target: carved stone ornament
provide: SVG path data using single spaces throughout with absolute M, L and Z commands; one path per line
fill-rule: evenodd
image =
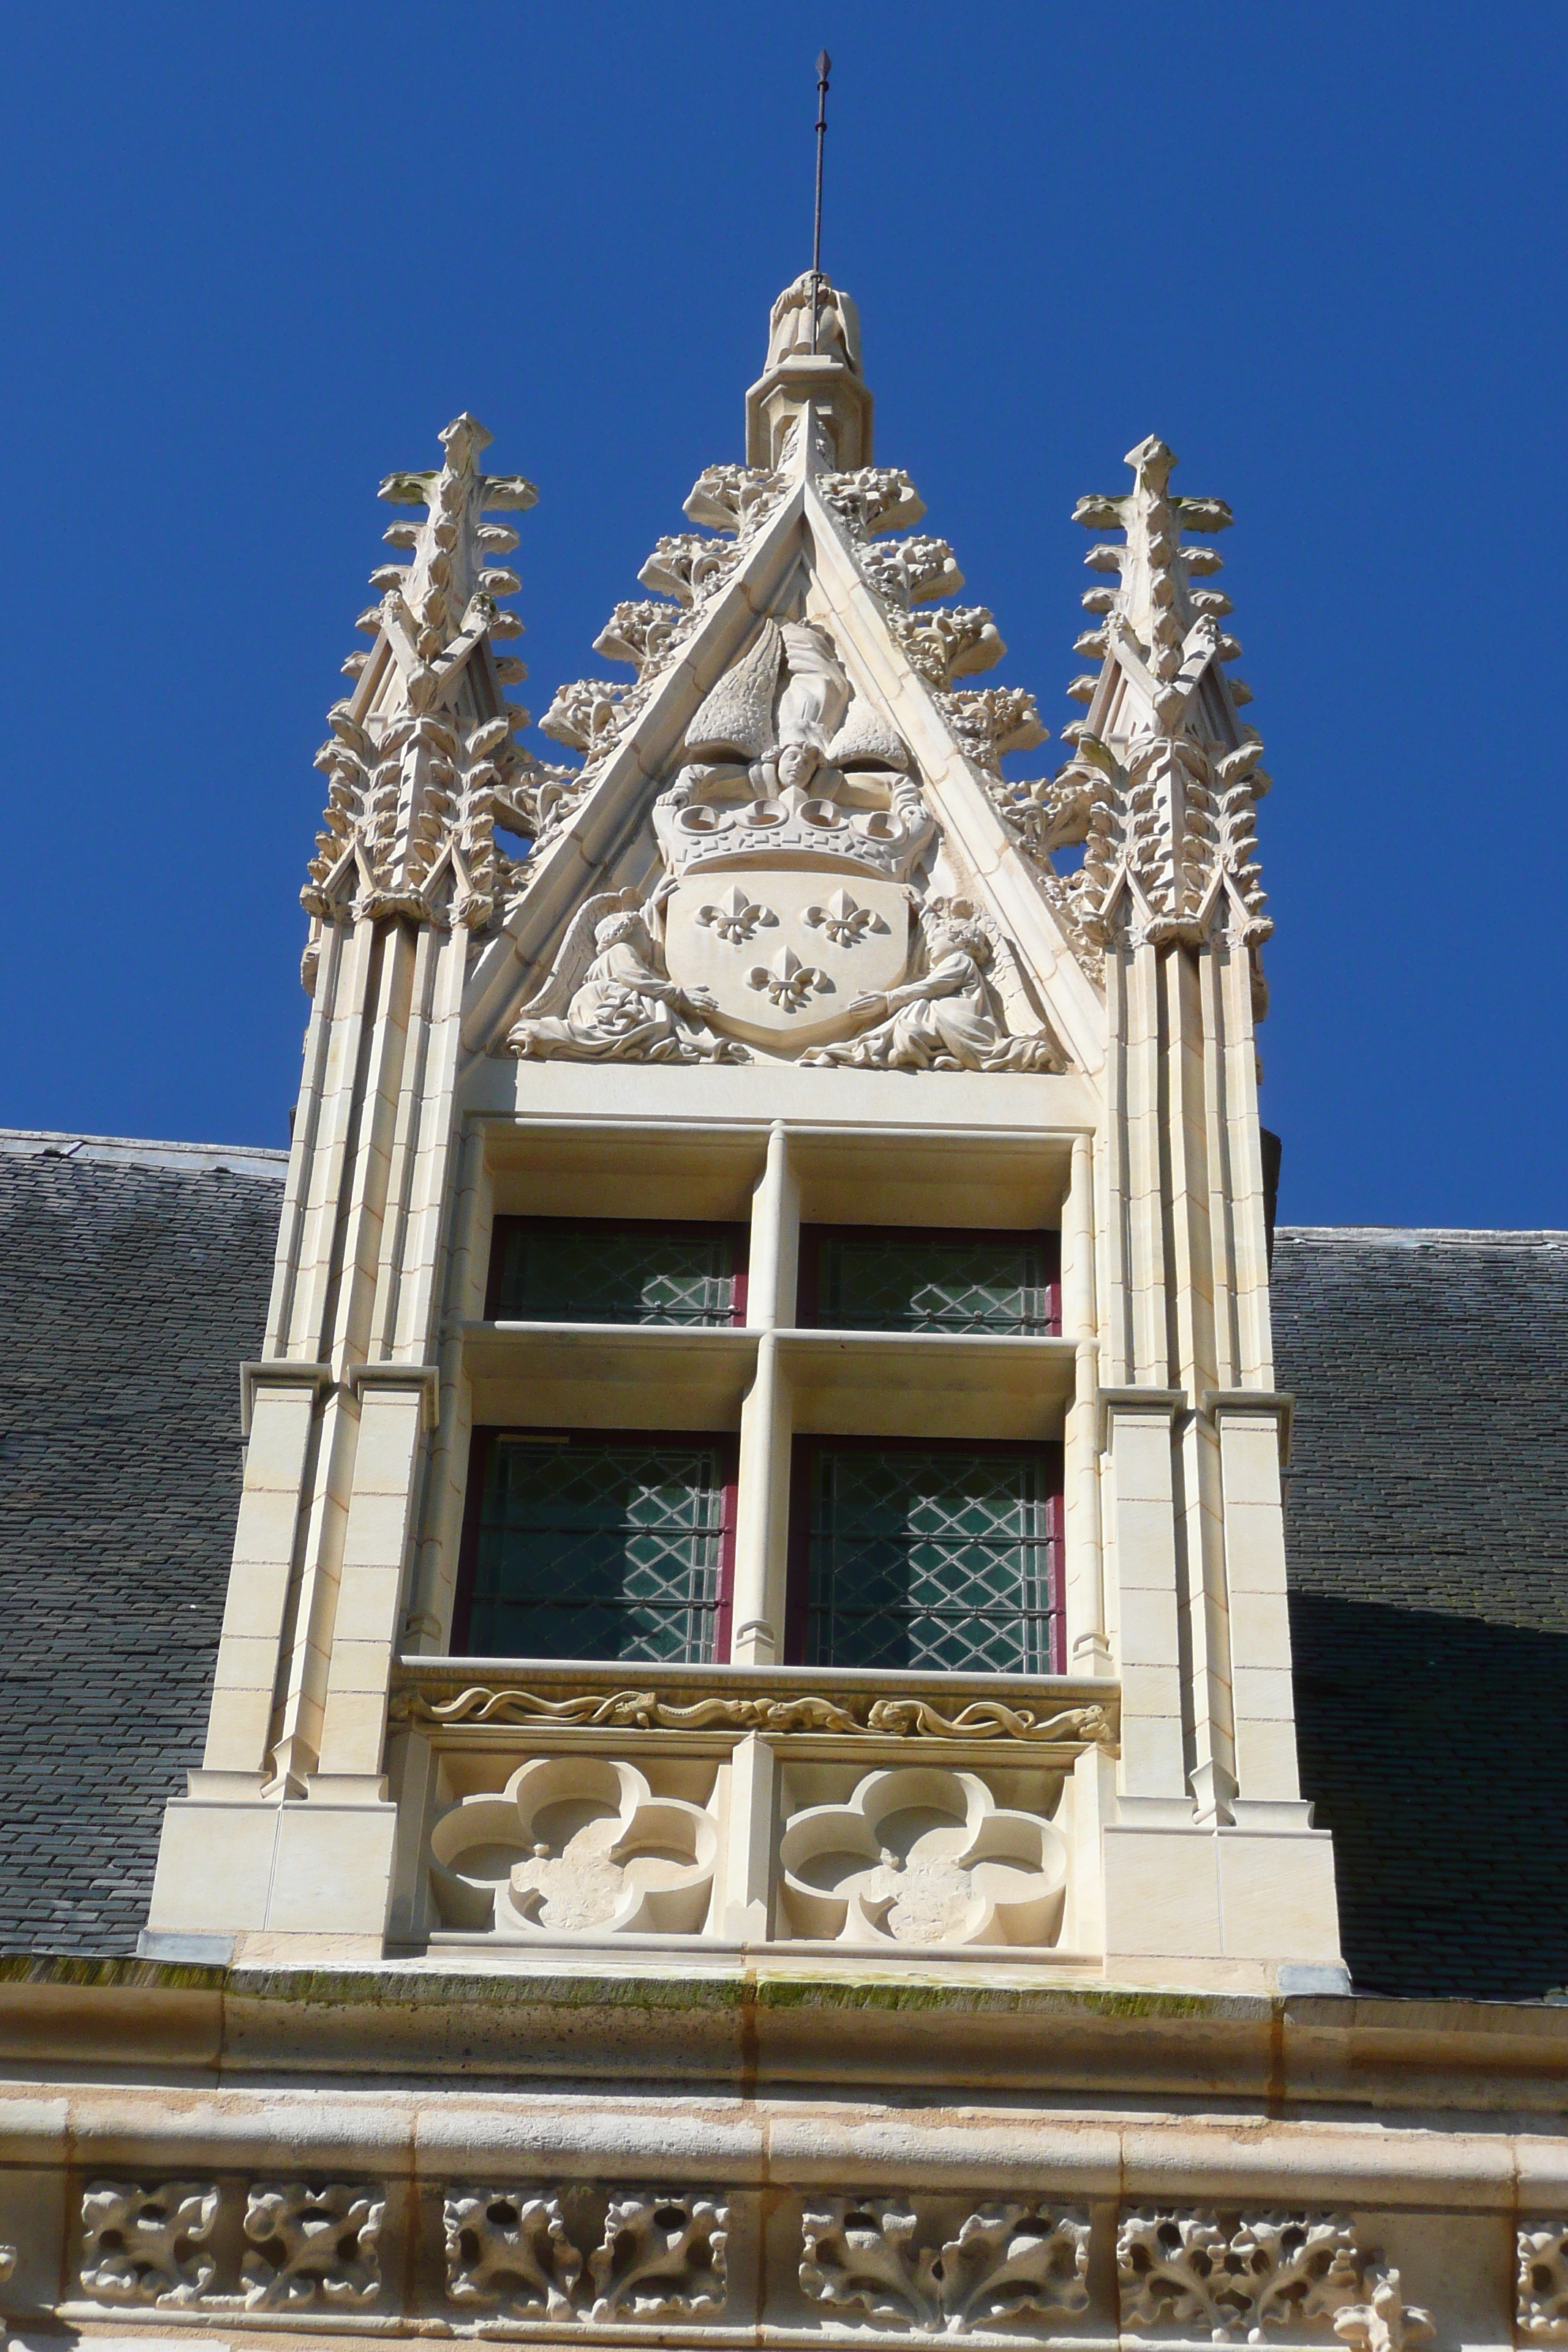
M 1168 488 L 1175 457 L 1152 436 L 1128 454 L 1135 483 L 1128 496 L 1080 499 L 1074 518 L 1089 529 L 1121 528 L 1123 542 L 1096 544 L 1086 560 L 1093 571 L 1118 574 L 1119 586 L 1092 588 L 1082 600 L 1099 625 L 1079 637 L 1077 650 L 1098 657 L 1100 667 L 1076 679 L 1068 691 L 1089 706 L 1085 719 L 1066 731 L 1075 755 L 1053 779 L 1004 783 L 998 770 L 990 796 L 1040 873 L 1074 942 L 1095 956 L 1115 932 L 1156 944 L 1195 944 L 1222 930 L 1252 948 L 1270 934 L 1256 855 L 1256 803 L 1269 787 L 1257 732 L 1237 717 L 1251 692 L 1223 670 L 1242 650 L 1218 625 L 1230 600 L 1193 583 L 1221 567 L 1215 552 L 1184 543 L 1184 531 L 1215 532 L 1230 525 L 1230 512 L 1221 500 L 1176 497 Z M 1078 874 L 1058 877 L 1050 865 L 1053 851 L 1080 845 L 1085 853 Z
M 785 1904 L 796 1935 L 854 1944 L 1049 1944 L 1059 1931 L 1067 1872 L 1067 1846 L 1054 1826 L 1037 1816 L 997 1807 L 984 1781 L 972 1773 L 925 1768 L 876 1771 L 861 1779 L 847 1803 L 815 1805 L 788 1821 L 779 1845 Z
M 746 1053 L 732 1039 L 717 1034 L 708 1019 L 714 1008 L 710 992 L 699 982 L 685 988 L 672 977 L 666 961 L 657 909 L 641 906 L 626 893 L 593 897 L 577 911 L 545 986 L 525 1007 L 508 1034 L 509 1050 L 525 1058 L 685 1063 L 746 1060 Z
M 284 2185 L 258 2184 L 249 2189 L 243 2227 L 251 2250 L 245 2256 L 241 2273 L 246 2307 L 259 2310 L 297 2309 L 319 2302 L 331 2308 L 360 2308 L 375 2301 L 381 2291 L 379 2241 L 385 2204 L 380 2190 L 353 2185 L 330 2184 L 318 2188 L 297 2182 Z
M 1261 2340 L 1266 2331 L 1327 2336 L 1338 2315 L 1360 2299 L 1363 2275 L 1352 2224 L 1344 2215 L 1271 2212 L 1237 2217 L 1143 2207 L 1125 2213 L 1118 2230 L 1116 2252 L 1122 2330 L 1156 2331 L 1220 2342 Z
M 539 2189 L 491 2188 L 449 2191 L 443 2201 L 447 2299 L 476 2311 L 512 2317 L 561 2319 L 574 2316 L 584 2261 L 568 2235 L 558 2195 Z
M 648 1689 L 583 1694 L 554 1700 L 523 1688 L 470 1685 L 445 1699 L 428 1697 L 422 1689 L 405 1687 L 393 1698 L 392 1714 L 397 1721 L 433 1726 L 570 1725 L 590 1729 L 605 1727 L 697 1732 L 714 1728 L 792 1734 L 852 1735 L 897 1739 L 1015 1741 L 1076 1749 L 1112 1739 L 1110 1719 L 1100 1706 L 1077 1706 L 1043 1714 L 992 1699 L 973 1699 L 948 1714 L 922 1699 L 714 1694 L 682 1705 Z
M 1430 2312 L 1404 2304 L 1398 2269 L 1376 2266 L 1368 2274 L 1369 2297 L 1365 2303 L 1342 2308 L 1334 2320 L 1335 2332 L 1357 2352 L 1411 2352 L 1432 2342 L 1436 2330 Z
M 449 1927 L 491 1933 L 513 1938 L 640 1932 L 696 1933 L 707 1916 L 717 1853 L 717 1826 L 702 1806 L 655 1795 L 644 1775 L 629 1764 L 590 1756 L 535 1759 L 513 1772 L 501 1793 L 468 1796 L 437 1821 L 430 1839 L 432 1886 L 442 1918 Z
M 79 2276 L 83 2295 L 95 2302 L 115 2305 L 147 2305 L 170 2309 L 198 2304 L 209 2294 L 216 2273 L 216 2261 L 209 2243 L 219 2204 L 218 2188 L 213 2183 L 169 2182 L 152 2188 L 98 2180 L 88 2187 L 81 2203 L 82 2241 Z
M 1568 2221 L 1540 2220 L 1528 2222 L 1519 2231 L 1517 2242 L 1517 2328 L 1521 2335 L 1537 2342 L 1568 2342 Z
M 394 915 L 482 929 L 500 919 L 531 877 L 529 861 L 510 856 L 496 841 L 497 825 L 540 846 L 558 829 L 581 795 L 576 771 L 545 767 L 510 740 L 529 715 L 500 696 L 500 684 L 523 674 L 521 663 L 495 652 L 521 625 L 495 600 L 517 590 L 517 575 L 488 560 L 517 544 L 511 527 L 484 522 L 487 510 L 531 507 L 536 493 L 521 478 L 484 477 L 475 463 L 490 436 L 474 418 L 462 415 L 441 434 L 445 460 L 439 471 L 393 475 L 381 486 L 383 499 L 426 508 L 423 523 L 394 524 L 386 537 L 412 560 L 381 567 L 373 577 L 382 599 L 362 619 L 375 646 L 346 666 L 360 684 L 328 713 L 331 734 L 315 761 L 330 779 L 329 800 L 302 902 L 318 923 Z
M 1028 2315 L 1064 2319 L 1087 2308 L 1089 2223 L 1079 2209 L 1048 2210 L 1029 2202 L 988 2204 L 969 2214 L 946 2242 L 921 2243 L 917 2212 L 907 2199 L 875 2192 L 862 2197 L 838 2196 L 808 2200 L 802 2218 L 801 2290 L 807 2299 L 838 2312 L 861 2312 L 876 2326 L 952 2335 L 1015 2325 Z
M 526 1057 L 684 1061 L 784 1057 L 891 1069 L 1056 1070 L 1065 1066 L 1057 1043 L 1043 1032 L 1016 1038 L 988 972 L 998 942 L 967 901 L 925 900 L 936 832 L 901 736 L 854 686 L 823 624 L 763 618 L 751 645 L 710 689 L 689 723 L 675 778 L 655 802 L 652 821 L 663 874 L 645 900 L 596 899 L 574 920 L 543 987 L 521 1012 L 507 1043 Z M 558 697 L 544 724 L 595 757 L 619 735 L 642 688 L 616 702 L 610 689 L 587 681 Z M 897 606 L 900 628 L 925 633 L 945 684 L 954 668 L 975 667 L 1002 649 L 987 614 L 953 609 L 913 622 Z M 846 511 L 877 524 L 909 509 L 903 478 L 868 468 L 863 476 L 822 478 Z M 709 578 L 689 541 L 666 542 L 644 577 L 700 595 Z M 625 606 L 611 625 L 616 642 L 647 672 L 655 625 L 647 607 Z
M 921 951 L 909 978 L 891 987 L 870 990 L 854 1006 L 865 1024 L 856 1035 L 804 1055 L 806 1062 L 881 1069 L 1061 1071 L 1067 1065 L 1062 1051 L 1049 1033 L 1016 1037 L 1008 1033 L 1003 1003 L 991 978 L 998 944 L 994 929 L 969 900 L 935 898 L 921 910 Z
M 586 2256 L 571 2236 L 563 2191 L 534 2187 L 449 2190 L 444 2203 L 447 2297 L 475 2314 L 498 2319 L 646 2321 L 717 2315 L 725 2305 L 728 2207 L 720 2193 L 662 2189 L 616 2189 L 608 2198 L 600 2241 Z

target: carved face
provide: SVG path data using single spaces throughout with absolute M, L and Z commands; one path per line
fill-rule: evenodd
M 937 923 L 930 934 L 930 951 L 935 960 L 957 953 L 966 953 L 980 967 L 989 961 L 991 942 L 982 927 L 959 921 Z
M 786 790 L 793 788 L 805 790 L 821 764 L 821 753 L 816 746 L 806 743 L 791 743 L 784 747 L 778 754 L 776 765 L 780 787 Z
M 641 947 L 647 947 L 647 937 L 643 918 L 634 910 L 605 918 L 595 928 L 595 946 L 602 951 L 622 942 L 629 940 Z

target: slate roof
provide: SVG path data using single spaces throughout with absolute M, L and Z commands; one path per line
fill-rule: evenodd
M 1568 1234 L 1280 1228 L 1273 1265 L 1278 1379 L 1299 1400 L 1287 1510 L 1303 1783 L 1336 1839 L 1344 1948 L 1358 1990 L 1394 1994 L 1529 2000 L 1568 1982 L 1568 1879 L 1555 1865 L 1568 1743 Z M 145 1916 L 163 1805 L 199 1758 L 238 1492 L 237 1364 L 258 1352 L 285 1155 L 0 1131 L 0 1951 L 131 1953 Z
M 1546 1861 L 1559 1848 L 1568 1765 L 1568 1234 L 1280 1228 L 1276 1237 L 1273 1290 L 1277 1381 L 1298 1398 L 1286 1524 L 1303 1787 L 1335 1835 L 1343 1948 L 1357 1990 L 1386 1994 L 1531 2000 L 1568 1983 L 1568 1875 Z
M 0 1951 L 132 1953 L 146 1915 L 163 1803 L 199 1759 L 237 1508 L 240 1459 L 237 1365 L 259 1351 L 286 1161 L 284 1154 L 0 1131 Z

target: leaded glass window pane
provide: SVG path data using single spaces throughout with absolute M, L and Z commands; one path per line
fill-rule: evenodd
M 513 1225 L 503 1234 L 494 1313 L 507 1320 L 711 1326 L 730 1324 L 734 1288 L 732 1240 L 728 1233 L 698 1226 L 684 1230 L 554 1221 Z
M 818 1242 L 817 1324 L 841 1329 L 1041 1334 L 1050 1332 L 1052 1301 L 1042 1240 L 979 1232 L 931 1235 L 891 1229 L 849 1233 L 823 1232 Z
M 481 1504 L 468 1645 L 472 1654 L 603 1660 L 710 1661 L 721 1595 L 724 1474 L 717 1446 L 534 1442 L 500 1436 L 492 1444 Z
M 815 1453 L 810 1499 L 807 1663 L 845 1666 L 1027 1673 L 1050 1672 L 1051 1569 L 1048 1528 L 1049 1481 L 1046 1460 L 1036 1452 L 933 1453 L 860 1447 L 823 1447 Z

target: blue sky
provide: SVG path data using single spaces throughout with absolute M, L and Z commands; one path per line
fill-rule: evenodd
M 1029 686 L 1059 736 L 1088 541 L 1067 519 L 1079 492 L 1121 488 L 1123 452 L 1155 429 L 1182 455 L 1177 488 L 1227 499 L 1238 523 L 1220 544 L 1274 786 L 1260 829 L 1272 912 L 1264 1116 L 1285 1138 L 1282 1214 L 1297 1222 L 1565 1225 L 1563 914 L 1568 808 L 1555 697 L 1563 673 L 1565 13 L 1560 5 L 1034 5 L 631 6 L 165 5 L 12 11 L 0 141 L 12 622 L 3 787 L 12 882 L 1 950 L 8 1025 L 0 1123 L 232 1141 L 283 1141 L 303 1024 L 298 892 L 322 797 L 310 762 L 382 544 L 381 475 L 435 461 L 437 430 L 466 406 L 495 434 L 490 463 L 539 484 L 517 559 L 534 709 L 560 680 L 601 668 L 590 642 L 705 463 L 741 456 L 742 393 L 759 369 L 771 297 L 809 259 L 813 58 L 824 40 L 835 58 L 824 264 L 860 301 L 881 462 L 906 466 L 1011 650 L 995 680 Z

